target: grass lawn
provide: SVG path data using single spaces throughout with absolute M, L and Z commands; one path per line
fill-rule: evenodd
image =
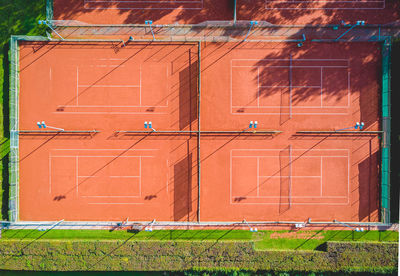
M 2 237 L 3 240 L 17 240 L 19 241 L 28 240 L 117 240 L 164 241 L 242 241 L 254 242 L 256 250 L 314 250 L 323 244 L 328 241 L 351 241 L 394 242 L 398 242 L 400 233 L 392 231 L 366 231 L 362 232 L 346 231 L 268 231 L 251 232 L 244 230 L 158 230 L 151 232 L 144 231 L 136 232 L 121 230 L 107 231 L 109 230 L 51 230 L 47 231 L 29 230 L 3 230 Z
M 0 94 L 0 155 L 1 159 L 0 166 L 1 171 L 0 178 L 2 184 L 0 188 L 0 206 L 1 204 L 0 220 L 7 220 L 8 198 L 8 154 L 9 150 L 8 109 L 9 73 L 8 53 L 9 47 L 8 43 L 11 35 L 45 35 L 45 27 L 37 24 L 38 19 L 46 19 L 45 0 L 2 0 L 0 7 Z

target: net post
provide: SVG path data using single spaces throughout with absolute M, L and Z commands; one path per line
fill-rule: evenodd
M 384 223 L 390 223 L 390 144 L 391 128 L 390 99 L 391 95 L 390 86 L 390 66 L 391 44 L 390 38 L 386 38 L 382 43 L 382 113 L 382 127 L 383 131 L 382 144 L 381 167 L 381 221 Z

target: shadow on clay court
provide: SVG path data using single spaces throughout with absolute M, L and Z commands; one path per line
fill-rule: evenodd
M 316 25 L 329 23 L 338 24 L 343 20 L 348 21 L 365 20 L 384 23 L 396 22 L 400 16 L 399 10 L 400 10 L 398 1 L 386 1 L 386 9 L 382 9 L 384 2 L 377 1 L 373 3 L 364 2 L 355 4 L 349 1 L 350 6 L 343 2 L 325 1 L 294 2 L 281 3 L 272 1 L 259 0 L 251 2 L 251 6 L 247 0 L 238 0 L 237 7 L 238 15 L 238 19 L 243 20 L 264 20 L 273 24 L 293 24 L 300 21 L 303 23 L 311 23 Z M 362 8 L 364 4 L 367 9 Z
M 379 164 L 379 152 L 372 153 L 370 149 L 370 153 L 364 160 L 358 163 L 358 181 L 359 185 L 358 190 L 359 196 L 358 194 L 359 201 L 358 203 L 359 207 L 359 211 L 357 221 L 376 221 L 379 217 L 378 213 L 380 200 L 379 197 L 378 187 L 375 183 L 379 183 L 379 172 L 378 168 L 375 164 Z M 374 217 L 371 218 L 372 214 Z
M 152 20 L 155 22 L 161 20 L 168 20 L 169 25 L 175 22 L 186 23 L 197 23 L 208 20 L 233 20 L 233 0 L 217 0 L 219 1 L 210 0 L 194 1 L 194 3 L 186 2 L 177 3 L 173 1 L 135 1 L 126 1 L 98 2 L 92 1 L 85 5 L 82 1 L 56 0 L 54 6 L 54 14 L 55 18 L 60 18 L 73 19 L 77 14 L 94 13 L 97 11 L 103 11 L 107 9 L 118 10 L 118 14 L 114 15 L 116 19 L 112 24 L 143 24 L 147 20 Z
M 354 45 L 329 44 L 328 46 L 321 44 L 305 44 L 300 48 L 294 43 L 281 48 L 278 53 L 268 54 L 258 61 L 248 74 L 254 76 L 251 83 L 259 88 L 254 94 L 254 99 L 260 98 L 259 101 L 271 103 L 276 102 L 276 107 L 281 106 L 281 114 L 287 114 L 290 107 L 316 106 L 323 100 L 327 106 L 351 105 L 348 93 L 358 92 L 360 96 L 361 121 L 365 122 L 365 129 L 367 129 L 379 120 L 379 103 L 375 93 L 379 86 L 375 80 L 381 80 L 380 71 L 378 67 L 379 47 L 374 48 L 359 44 L 357 55 L 351 55 Z M 335 68 L 323 68 L 326 59 L 331 57 L 338 60 Z M 331 56 L 321 55 L 324 51 L 323 47 L 328 47 L 325 52 L 330 52 Z M 289 119 L 287 115 L 281 118 L 281 125 Z M 371 81 L 365 81 L 364 76 L 370 76 Z M 368 70 L 376 70 L 376 75 L 371 74 Z M 280 67 L 278 71 L 272 67 Z
M 19 163 L 20 163 L 26 159 L 38 150 L 48 143 L 52 140 L 56 138 L 59 134 L 60 133 L 55 133 L 55 134 L 51 136 L 51 137 L 47 139 L 34 149 L 30 152 L 24 156 L 20 158 Z
M 189 65 L 185 68 L 179 72 L 179 129 L 183 130 L 189 127 L 189 130 L 192 130 L 192 123 L 197 120 L 197 102 L 198 80 L 198 60 L 192 63 L 191 52 L 189 49 Z
M 183 159 L 175 164 L 174 165 L 174 179 L 173 184 L 174 194 L 173 207 L 174 221 L 179 221 L 183 219 L 188 220 L 191 212 L 192 212 L 192 153 L 188 153 L 188 155 Z

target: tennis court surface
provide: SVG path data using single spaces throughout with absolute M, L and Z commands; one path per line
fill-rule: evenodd
M 311 218 L 316 221 L 379 221 L 379 170 L 381 143 L 379 131 L 381 127 L 379 102 L 381 65 L 380 43 L 314 43 L 300 48 L 293 44 L 249 42 L 234 43 L 132 42 L 123 47 L 119 44 L 108 42 L 26 42 L 20 42 L 19 71 L 20 83 L 19 106 L 19 220 L 121 221 L 127 218 L 131 221 L 240 221 L 303 221 Z M 353 126 L 357 122 L 364 122 L 364 132 L 336 133 L 332 131 Z M 37 121 L 65 130 L 38 129 Z
M 53 0 L 53 18 L 56 24 L 62 25 L 75 24 L 144 24 L 146 20 L 151 20 L 156 24 L 196 24 L 207 21 L 226 20 L 234 20 L 235 2 L 236 8 L 237 20 L 258 20 L 280 25 L 291 24 L 309 25 L 338 24 L 342 21 L 351 22 L 362 20 L 370 24 L 383 24 L 399 22 L 400 14 L 399 15 L 400 6 L 399 2 L 394 0 L 345 0 L 310 0 L 304 1 L 282 0 L 220 0 L 216 1 L 210 0 L 152 0 L 144 1 L 122 0 Z

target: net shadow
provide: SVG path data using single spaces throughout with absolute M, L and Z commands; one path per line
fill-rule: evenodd
M 189 155 L 174 165 L 174 200 L 173 213 L 175 221 L 179 221 L 183 219 L 188 220 L 190 214 L 192 210 L 192 164 L 192 153 L 189 153 Z

